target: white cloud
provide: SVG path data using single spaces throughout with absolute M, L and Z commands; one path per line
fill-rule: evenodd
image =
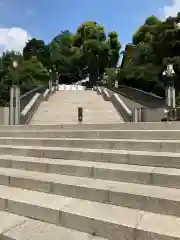
M 164 8 L 164 12 L 165 18 L 166 18 L 170 16 L 176 16 L 179 11 L 180 13 L 180 0 L 173 0 L 172 3 L 173 4 L 169 6 L 165 6 Z
M 9 50 L 12 50 L 22 52 L 23 48 L 28 40 L 32 38 L 31 37 L 28 32 L 21 28 L 13 27 L 11 28 L 0 28 L 0 54 L 1 56 L 2 52 Z

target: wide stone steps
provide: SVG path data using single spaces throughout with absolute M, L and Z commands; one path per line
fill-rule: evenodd
M 4 155 L 0 155 L 0 168 L 10 168 L 23 170 L 30 171 L 35 171 L 47 173 L 52 173 L 66 175 L 98 179 L 116 181 L 134 183 L 150 185 L 175 188 L 180 188 L 180 169 L 145 166 L 132 165 L 122 164 L 117 164 L 97 162 L 84 161 L 74 160 L 52 159 L 46 158 L 39 158 L 19 156 Z
M 78 123 L 78 107 L 83 107 L 83 123 L 118 123 L 123 122 L 122 117 L 118 113 L 110 101 L 105 101 L 102 96 L 97 94 L 97 92 L 93 91 L 60 91 L 62 92 L 57 92 L 53 95 L 51 97 L 48 101 L 44 101 L 39 107 L 36 112 L 33 116 L 30 123 L 31 125 L 36 124 L 49 124 L 72 123 Z
M 71 121 L 61 118 L 61 121 L 54 120 L 50 119 L 49 120 L 45 117 L 44 119 L 46 119 L 45 121 L 39 120 L 33 121 L 32 120 L 30 124 L 32 125 L 36 123 L 36 124 L 47 125 L 47 124 L 56 125 L 62 122 L 67 124 L 78 123 L 77 117 L 74 117 Z M 112 123 L 114 124 L 120 122 L 119 119 L 115 120 L 116 119 L 106 119 L 102 117 L 102 118 L 98 120 L 99 123 L 103 124 L 107 123 L 111 124 Z M 87 119 L 89 120 L 84 119 L 84 123 L 89 123 L 93 124 L 97 122 L 96 118 L 95 120 L 93 119 Z
M 103 162 L 125 164 L 137 165 L 148 166 L 165 167 L 172 168 L 180 168 L 180 163 L 179 159 L 180 157 L 180 153 L 162 152 L 135 151 L 123 150 L 116 150 L 98 149 L 78 148 L 54 147 L 32 146 L 26 146 L 4 145 L 0 145 L 0 154 L 7 155 L 25 156 L 34 157 L 42 157 L 55 159 L 59 159 L 59 158 L 68 160 L 72 160 L 77 159 L 83 161 L 88 161 Z
M 86 124 L 70 125 L 29 126 L 5 127 L 0 126 L 0 219 L 6 219 L 0 222 L 0 239 L 4 240 L 55 239 L 110 240 L 171 240 L 180 239 L 180 131 L 179 124 L 138 124 L 90 125 Z
M 17 130 L 13 128 L 9 129 L 4 128 L 4 130 L 0 132 L 0 137 L 11 137 L 40 138 L 72 138 L 95 139 L 99 138 L 100 139 L 134 139 L 145 140 L 149 139 L 149 141 L 152 140 L 173 140 L 180 139 L 180 130 L 82 130 L 49 130 L 43 129 L 45 130 L 39 130 L 23 128 L 22 129 L 18 128 Z
M 55 195 L 40 192 L 9 187 L 4 186 L 0 186 L 0 206 L 2 210 L 12 213 L 58 225 L 85 232 L 94 235 L 93 234 L 110 239 L 119 240 L 122 235 L 122 239 L 134 239 L 134 235 L 138 239 L 152 239 L 152 235 L 156 240 L 161 235 L 170 237 L 172 236 L 177 239 L 180 239 L 180 218 L 161 214 L 157 214 L 139 210 L 102 203 Z
M 48 146 L 57 147 L 82 148 L 103 149 L 121 150 L 140 151 L 145 151 L 170 152 L 175 152 L 179 153 L 180 151 L 180 140 L 148 140 L 126 139 L 94 139 L 72 138 L 26 138 L 4 137 L 0 137 L 0 145 L 13 145 L 36 146 L 41 146 L 50 147 Z
M 127 123 L 105 124 L 107 123 L 101 124 L 97 124 L 99 123 L 93 124 L 85 124 L 81 123 L 77 124 L 76 123 L 72 124 L 59 124 L 53 125 L 49 124 L 45 125 L 34 125 L 4 126 L 0 125 L 0 131 L 18 131 L 18 132 L 26 130 L 30 131 L 33 130 L 50 130 L 54 131 L 59 130 L 74 130 L 72 131 L 79 130 L 83 131 L 86 130 L 124 130 L 122 131 L 128 130 L 126 131 L 136 130 L 140 131 L 141 130 L 145 130 L 148 132 L 152 132 L 150 131 L 154 130 L 158 131 L 163 130 L 175 131 L 174 130 L 180 131 L 180 123 L 178 122 L 167 122 L 169 123 L 161 122 L 147 122 L 143 123 Z
M 0 239 L 5 240 L 31 240 L 29 239 L 36 240 L 47 240 L 51 239 L 56 240 L 65 239 L 72 240 L 76 239 L 81 240 L 107 240 L 107 239 L 95 236 L 89 235 L 89 234 L 70 229 L 40 221 L 32 219 L 2 211 L 0 211 L 0 219 L 4 220 L 0 222 Z
M 105 203 L 137 209 L 158 213 L 177 216 L 180 217 L 180 193 L 179 189 L 137 184 L 130 183 L 116 182 L 104 180 L 61 175 L 56 174 L 33 172 L 23 171 L 25 170 L 6 169 L 0 168 L 0 183 L 7 186 L 16 187 L 54 194 L 75 198 Z

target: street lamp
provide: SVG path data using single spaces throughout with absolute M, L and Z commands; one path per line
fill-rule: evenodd
M 175 108 L 176 106 L 175 89 L 174 84 L 175 70 L 174 72 L 173 64 L 168 64 L 166 70 L 163 71 L 163 75 L 166 79 L 166 102 L 169 108 Z
M 13 73 L 12 78 L 12 85 L 10 91 L 10 125 L 15 125 L 20 124 L 20 93 L 19 82 L 19 78 L 17 73 L 18 63 L 17 61 L 13 61 L 12 64 L 12 69 Z
M 18 65 L 18 62 L 17 61 L 13 61 L 13 68 L 16 69 L 17 69 Z
M 19 79 L 17 75 L 17 73 L 18 63 L 15 59 L 12 64 L 13 70 L 14 75 L 13 73 L 14 76 L 13 77 L 15 81 L 14 81 L 18 86 L 19 84 Z M 13 85 L 13 84 L 12 83 L 12 85 Z

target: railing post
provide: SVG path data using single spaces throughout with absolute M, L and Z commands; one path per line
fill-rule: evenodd
M 82 107 L 78 107 L 78 121 L 81 122 L 83 121 L 83 108 Z

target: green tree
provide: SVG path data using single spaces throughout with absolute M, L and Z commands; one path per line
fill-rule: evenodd
M 114 84 L 117 76 L 116 71 L 116 69 L 112 68 L 106 68 L 105 71 L 107 75 L 107 82 L 108 80 L 107 85 L 110 87 L 112 87 Z
M 136 53 L 130 60 L 128 64 L 120 71 L 119 78 L 126 84 L 132 85 L 150 91 L 159 92 L 163 95 L 164 93 L 164 84 L 163 79 L 161 76 L 167 62 L 174 63 L 177 73 L 179 74 L 180 65 L 179 67 L 180 60 L 179 62 L 180 50 L 180 28 L 178 24 L 180 20 L 180 14 L 178 14 L 177 17 L 173 17 L 168 18 L 164 21 L 160 21 L 160 20 L 153 16 L 146 19 L 144 24 L 137 30 L 133 36 L 133 43 L 136 49 Z M 177 82 L 176 80 L 176 85 L 178 85 Z
M 30 57 L 36 56 L 39 62 L 40 61 L 41 61 L 45 67 L 49 68 L 51 67 L 50 56 L 50 52 L 49 45 L 45 45 L 45 42 L 42 40 L 38 40 L 34 38 L 30 40 L 26 43 L 26 45 L 23 50 L 23 56 L 25 60 L 29 60 L 32 58 Z
M 156 36 L 158 33 L 158 26 L 161 26 L 162 22 L 157 18 L 154 16 L 152 16 L 146 19 L 144 24 L 139 28 L 137 30 L 134 34 L 133 37 L 133 44 L 137 45 L 138 44 L 142 42 L 149 43 L 153 40 L 154 36 Z
M 116 33 L 112 31 L 109 35 L 109 39 L 107 41 L 106 36 L 106 34 L 103 26 L 102 26 L 96 23 L 98 22 L 92 21 L 88 21 L 81 24 L 77 30 L 75 38 L 75 45 L 79 47 L 81 49 L 83 62 L 84 63 L 84 67 L 87 67 L 89 74 L 90 82 L 92 86 L 97 80 L 104 72 L 106 67 L 114 67 L 116 66 L 119 59 L 119 51 L 121 47 L 120 43 L 118 41 L 118 37 Z
M 3 106 L 8 104 L 9 102 L 9 94 L 10 88 L 13 84 L 17 84 L 16 79 L 17 81 L 17 76 L 14 70 L 13 69 L 13 61 L 17 61 L 19 66 L 22 64 L 23 60 L 23 56 L 19 53 L 18 53 L 11 51 L 7 51 L 5 54 L 4 52 L 0 58 L 0 105 L 2 105 Z
M 82 54 L 79 47 L 74 45 L 74 35 L 70 32 L 66 30 L 62 32 L 52 40 L 51 45 L 50 43 L 51 59 L 52 63 L 55 64 L 57 69 L 60 73 L 62 78 L 64 78 L 70 82 L 74 81 L 78 81 L 80 76 L 79 77 L 79 73 L 81 70 L 81 62 Z
M 21 89 L 23 92 L 31 89 L 35 87 L 43 85 L 48 84 L 49 76 L 47 69 L 46 69 L 40 61 L 38 61 L 37 57 L 33 56 L 35 57 L 31 57 L 31 59 L 27 60 L 25 60 L 18 70 L 19 78 L 19 82 Z
M 118 36 L 117 32 L 113 31 L 115 32 L 110 32 L 108 36 L 109 36 L 109 38 L 108 42 L 110 47 L 109 50 L 109 67 L 115 68 L 116 67 L 119 60 L 120 54 L 121 45 L 119 41 L 118 40 Z

